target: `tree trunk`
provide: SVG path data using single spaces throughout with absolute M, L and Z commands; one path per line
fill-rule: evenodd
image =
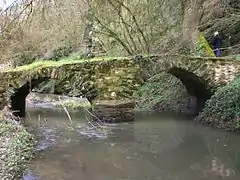
M 196 52 L 196 48 L 197 42 L 199 39 L 199 32 L 198 28 L 202 10 L 202 7 L 204 0 L 184 0 L 183 4 L 184 4 L 183 31 L 183 40 L 186 46 L 190 51 L 190 53 L 194 53 Z
M 93 37 L 92 39 L 93 31 L 93 20 L 91 16 L 93 15 L 91 15 L 92 11 L 91 13 L 91 8 L 92 0 L 88 0 L 87 3 L 85 19 L 85 27 L 83 37 L 83 47 L 84 51 L 82 55 L 83 57 L 88 58 L 93 56 L 92 47 L 93 49 Z

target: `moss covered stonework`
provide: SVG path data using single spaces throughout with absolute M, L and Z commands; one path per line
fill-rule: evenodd
M 94 102 L 92 111 L 95 116 L 94 115 L 93 120 L 98 121 L 99 119 L 103 122 L 113 123 L 124 122 L 133 121 L 134 119 L 134 112 L 135 102 L 131 100 L 130 101 L 126 100 L 125 101 L 121 100 L 120 101 L 116 100 L 110 100 L 112 101 L 106 100 L 108 101 L 103 101 L 97 102 L 99 101 Z
M 19 111 L 20 115 L 25 113 L 25 99 L 29 92 L 40 83 L 48 79 L 59 79 L 66 82 L 70 88 L 75 84 L 80 92 L 91 101 L 94 100 L 116 100 L 133 99 L 134 92 L 148 79 L 158 73 L 164 71 L 173 75 L 180 79 L 186 87 L 189 94 L 199 99 L 204 99 L 209 98 L 210 92 L 219 86 L 224 85 L 232 81 L 236 76 L 240 68 L 240 62 L 230 59 L 193 57 L 174 55 L 149 55 L 147 56 L 141 56 L 121 58 L 109 58 L 85 61 L 81 60 L 72 62 L 64 61 L 52 63 L 48 63 L 43 61 L 37 64 L 28 65 L 28 67 L 19 67 L 16 69 L 0 72 L 1 85 L 0 86 L 0 109 L 9 104 L 11 109 Z
M 15 115 L 24 116 L 25 108 L 25 99 L 29 92 L 40 83 L 48 79 L 58 79 L 66 82 L 65 84 L 70 88 L 77 85 L 78 89 L 82 94 L 82 96 L 87 97 L 89 101 L 99 100 L 129 99 L 140 84 L 138 79 L 139 67 L 132 59 L 125 58 L 121 59 L 114 58 L 110 60 L 81 61 L 77 62 L 65 62 L 60 65 L 56 64 L 43 65 L 39 64 L 37 68 L 30 64 L 33 68 L 19 68 L 6 71 L 0 73 L 0 77 L 2 82 L 0 86 L 0 106 L 2 109 L 5 105 L 9 105 L 9 108 L 15 111 L 20 111 Z

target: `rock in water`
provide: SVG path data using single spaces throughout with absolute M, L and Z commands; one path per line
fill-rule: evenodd
M 135 101 L 131 100 L 107 100 L 103 101 L 98 101 L 94 102 L 92 111 L 93 113 L 96 117 L 93 117 L 93 120 L 100 120 L 103 122 L 113 123 L 120 122 L 126 122 L 133 121 L 134 119 L 134 113 Z

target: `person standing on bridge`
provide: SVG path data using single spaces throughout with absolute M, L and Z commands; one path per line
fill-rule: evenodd
M 214 37 L 212 43 L 215 55 L 218 57 L 221 57 L 222 55 L 222 53 L 220 49 L 222 45 L 222 40 L 217 30 L 214 34 Z

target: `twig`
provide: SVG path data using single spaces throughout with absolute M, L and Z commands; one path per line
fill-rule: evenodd
M 38 124 L 39 126 L 41 122 L 41 118 L 39 113 L 38 118 Z
M 91 113 L 88 109 L 85 108 L 83 109 L 93 117 L 97 119 L 96 123 L 97 123 L 98 126 L 102 129 L 103 129 L 105 134 L 107 133 L 105 129 L 104 130 L 104 126 L 105 126 L 107 125 L 98 118 L 98 117 Z M 90 121 L 92 120 L 89 120 L 86 116 L 85 114 L 85 117 L 92 126 L 96 128 L 96 126 Z M 98 123 L 99 121 L 100 123 L 101 124 Z
M 84 108 L 84 110 L 86 110 L 90 115 L 94 117 L 101 123 L 105 125 L 98 117 L 91 113 L 88 109 Z
M 104 133 L 106 136 L 107 133 L 103 127 L 101 126 L 99 126 L 101 130 L 102 128 L 103 130 L 104 131 L 99 130 L 99 128 L 92 123 L 91 120 L 88 119 L 86 115 L 85 116 L 85 117 L 91 126 L 95 128 L 95 129 L 101 133 Z M 99 124 L 98 123 L 98 125 L 99 125 Z
M 60 95 L 59 97 L 58 95 L 59 101 L 62 107 L 66 113 L 71 124 L 72 124 L 72 119 L 67 109 L 63 104 L 60 98 Z

